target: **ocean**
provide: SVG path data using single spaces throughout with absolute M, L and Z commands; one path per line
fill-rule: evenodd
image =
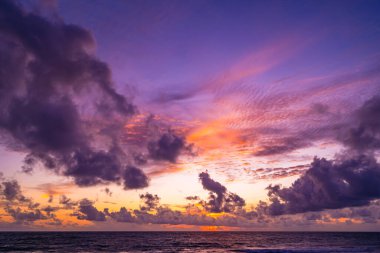
M 332 252 L 380 252 L 380 233 L 304 232 L 0 232 L 0 252 L 7 252 L 219 252 L 273 253 Z

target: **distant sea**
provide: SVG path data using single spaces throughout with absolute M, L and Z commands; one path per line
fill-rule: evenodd
M 0 232 L 0 252 L 7 252 L 248 252 L 272 253 L 331 252 L 380 252 L 380 233 L 351 233 L 329 232 L 209 232 Z

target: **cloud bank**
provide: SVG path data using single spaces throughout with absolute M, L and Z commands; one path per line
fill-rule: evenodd
M 311 211 L 318 211 L 328 209 L 338 209 L 347 207 L 364 206 L 368 205 L 373 201 L 380 198 L 380 166 L 376 159 L 375 153 L 379 148 L 380 120 L 380 96 L 375 96 L 364 103 L 353 115 L 350 124 L 340 130 L 336 137 L 345 145 L 347 150 L 337 156 L 336 161 L 330 161 L 323 158 L 315 158 L 310 167 L 306 172 L 289 187 L 284 188 L 279 185 L 271 185 L 267 188 L 270 200 L 267 211 L 271 215 L 276 215 L 300 213 Z
M 27 153 L 22 170 L 27 173 L 31 173 L 37 164 L 41 164 L 46 168 L 59 174 L 73 178 L 78 186 L 88 186 L 107 183 L 123 183 L 125 189 L 138 189 L 148 186 L 149 180 L 120 140 L 125 130 L 124 126 L 138 111 L 131 101 L 115 90 L 110 67 L 95 56 L 95 40 L 89 31 L 79 26 L 65 23 L 57 17 L 49 18 L 25 11 L 16 1 L 5 0 L 0 2 L 0 75 L 0 134 L 3 145 L 10 149 Z M 161 134 L 156 133 L 156 139 L 149 140 L 149 145 L 144 147 L 151 159 L 168 161 L 174 163 L 181 152 L 187 145 L 183 138 L 172 132 Z

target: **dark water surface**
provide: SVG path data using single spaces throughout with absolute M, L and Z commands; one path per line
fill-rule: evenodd
M 319 232 L 315 233 L 293 232 L 0 232 L 0 252 L 7 252 L 263 252 L 276 252 L 280 253 L 287 252 L 360 252 L 380 252 L 380 233 L 351 233 Z

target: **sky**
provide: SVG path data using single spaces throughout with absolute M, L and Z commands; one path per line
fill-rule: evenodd
M 28 0 L 18 1 L 2 0 L 0 4 L 0 230 L 76 231 L 121 230 L 135 231 L 178 230 L 214 231 L 227 230 L 284 231 L 380 231 L 380 28 L 380 1 L 289 1 L 239 1 L 92 0 Z

